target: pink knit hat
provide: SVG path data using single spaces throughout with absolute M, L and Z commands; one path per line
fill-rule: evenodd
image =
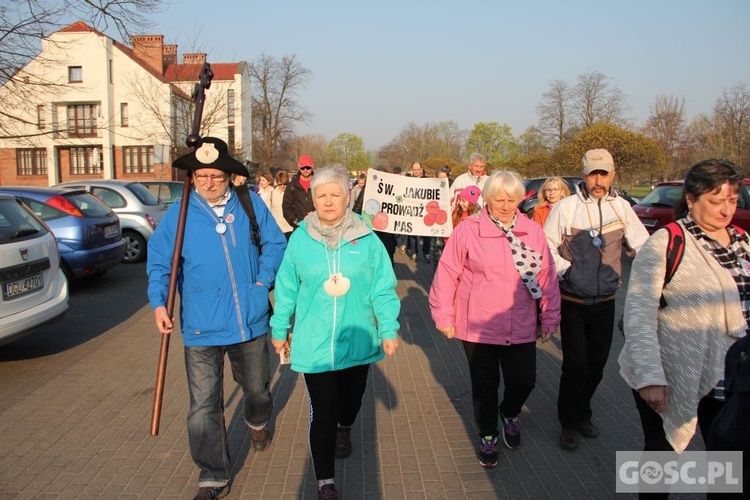
M 479 187 L 475 185 L 469 185 L 461 190 L 458 195 L 459 198 L 462 198 L 472 204 L 476 205 L 481 194 L 481 191 Z

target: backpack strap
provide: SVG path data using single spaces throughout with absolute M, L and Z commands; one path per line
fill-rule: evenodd
M 663 288 L 671 281 L 683 257 L 685 245 L 685 240 L 683 228 L 676 222 L 670 222 L 664 226 L 668 233 L 669 238 L 666 250 L 666 265 Z M 667 304 L 662 294 L 660 298 L 660 308 L 664 308 Z
M 255 212 L 247 185 L 243 183 L 238 186 L 235 186 L 235 191 L 244 210 L 250 219 L 251 233 L 251 242 L 260 249 L 260 241 L 259 228 Z

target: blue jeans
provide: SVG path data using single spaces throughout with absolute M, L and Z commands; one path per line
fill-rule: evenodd
M 228 483 L 232 467 L 228 451 L 227 436 L 224 414 L 223 374 L 224 370 L 224 353 L 228 354 L 234 379 L 240 386 L 244 394 L 243 410 L 245 423 L 253 429 L 263 429 L 269 420 L 272 410 L 272 401 L 270 390 L 269 348 L 265 335 L 250 341 L 227 346 L 185 346 L 185 362 L 190 398 L 190 407 L 187 420 L 191 456 L 200 470 L 199 485 L 220 487 Z

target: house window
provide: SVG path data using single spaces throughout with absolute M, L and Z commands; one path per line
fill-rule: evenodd
M 68 105 L 67 109 L 68 115 L 68 128 L 70 136 L 81 137 L 96 137 L 96 124 L 97 106 L 90 104 L 80 104 L 78 105 Z
M 108 70 L 109 78 L 109 83 L 112 84 L 113 82 L 113 60 L 110 59 L 108 62 L 109 63 L 108 66 L 109 72 Z
M 125 146 L 122 148 L 123 154 L 124 170 L 126 174 L 134 174 L 138 173 L 142 174 L 154 172 L 154 146 Z
M 128 121 L 129 123 L 128 114 L 128 103 L 121 103 L 120 106 L 121 123 L 121 127 L 128 127 Z
M 235 97 L 233 88 L 232 89 L 227 90 L 227 120 L 229 124 L 234 123 L 235 119 L 234 109 L 235 107 Z
M 96 147 L 78 147 L 69 149 L 70 155 L 70 171 L 71 175 L 86 175 L 97 174 L 101 172 L 101 156 L 100 149 Z
M 17 175 L 20 176 L 43 175 L 47 175 L 47 166 L 46 162 L 47 158 L 47 153 L 45 148 L 34 148 L 32 149 L 17 149 Z
M 82 66 L 69 66 L 68 69 L 69 83 L 78 83 L 82 82 Z
M 229 126 L 228 129 L 227 145 L 230 153 L 234 153 L 236 148 L 235 141 L 235 127 L 233 126 Z
M 38 105 L 37 108 L 37 123 L 38 129 L 42 130 L 46 128 L 45 109 L 45 105 Z

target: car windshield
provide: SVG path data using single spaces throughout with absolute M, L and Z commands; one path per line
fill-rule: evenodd
M 0 244 L 27 239 L 37 235 L 40 231 L 46 233 L 45 227 L 26 209 L 14 199 L 0 199 Z
M 681 197 L 683 189 L 682 185 L 666 185 L 662 186 L 658 186 L 641 200 L 640 205 L 643 205 L 655 207 L 674 207 Z
M 145 185 L 138 183 L 132 183 L 127 185 L 127 187 L 138 199 L 142 203 L 147 206 L 157 206 L 161 204 L 159 200 Z
M 112 212 L 111 208 L 101 202 L 89 193 L 76 193 L 74 194 L 64 195 L 66 199 L 79 209 L 80 212 L 86 216 L 91 217 L 103 217 L 107 216 Z
M 535 195 L 539 189 L 542 185 L 546 179 L 528 179 L 523 181 L 524 187 L 527 194 L 532 193 L 528 196 Z

